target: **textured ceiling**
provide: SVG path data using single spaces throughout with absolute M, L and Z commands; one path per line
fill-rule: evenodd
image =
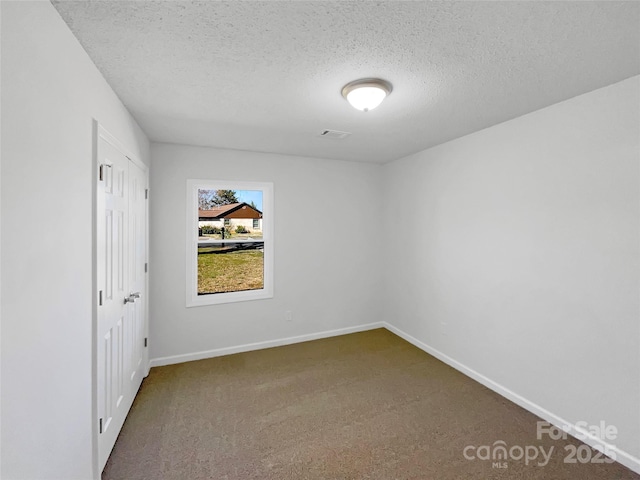
M 153 141 L 177 143 L 383 163 L 464 135 L 640 73 L 640 2 L 555 2 L 233 1 L 53 1 L 54 5 L 113 88 Z M 339 93 L 346 83 L 362 77 L 381 77 L 393 83 L 393 92 L 378 109 L 364 113 L 350 107 Z M 353 133 L 343 140 L 317 137 L 325 128 Z

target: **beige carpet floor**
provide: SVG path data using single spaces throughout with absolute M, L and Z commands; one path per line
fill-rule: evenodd
M 564 463 L 567 445 L 582 446 L 576 439 L 558 440 L 536 438 L 536 422 L 540 419 L 383 329 L 153 369 L 142 386 L 105 469 L 103 479 L 115 480 L 288 479 L 440 479 L 640 479 L 638 475 L 616 463 Z M 508 459 L 497 468 L 491 460 L 465 459 L 464 447 L 493 447 L 496 441 L 504 441 L 508 449 L 515 446 L 554 449 L 548 464 L 539 467 L 543 455 L 526 464 L 525 459 Z M 589 448 L 589 457 L 597 453 Z

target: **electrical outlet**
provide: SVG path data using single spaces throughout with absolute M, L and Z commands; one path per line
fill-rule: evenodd
M 290 322 L 293 320 L 292 313 L 290 310 L 288 310 L 284 312 L 284 315 L 285 321 Z

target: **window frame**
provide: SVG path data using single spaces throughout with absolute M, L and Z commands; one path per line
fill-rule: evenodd
M 189 179 L 187 183 L 186 206 L 186 308 L 194 307 L 273 298 L 274 283 L 273 278 L 273 233 L 274 217 L 273 182 L 267 182 Z M 262 236 L 264 244 L 263 253 L 263 288 L 259 289 L 198 295 L 198 230 L 199 226 L 198 205 L 198 193 L 200 189 L 215 190 L 257 190 L 262 192 Z

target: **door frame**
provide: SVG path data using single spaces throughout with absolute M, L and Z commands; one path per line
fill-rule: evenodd
M 147 193 L 149 189 L 149 167 L 127 148 L 98 121 L 95 117 L 92 121 L 92 226 L 92 319 L 91 338 L 92 352 L 91 381 L 92 403 L 91 410 L 92 454 L 93 476 L 95 480 L 100 480 L 102 472 L 99 466 L 98 444 L 100 435 L 98 421 L 98 349 L 97 335 L 98 327 L 98 270 L 97 266 L 98 238 L 97 233 L 99 212 L 104 200 L 98 197 L 99 187 L 100 160 L 98 156 L 98 145 L 101 138 L 110 143 L 133 163 L 144 171 Z M 143 296 L 145 313 L 144 326 L 144 337 L 149 338 L 149 304 L 148 300 L 149 286 L 149 278 L 147 274 Z M 145 207 L 145 263 L 149 264 L 149 197 Z M 149 374 L 150 367 L 149 360 L 149 347 L 143 350 L 144 378 Z

